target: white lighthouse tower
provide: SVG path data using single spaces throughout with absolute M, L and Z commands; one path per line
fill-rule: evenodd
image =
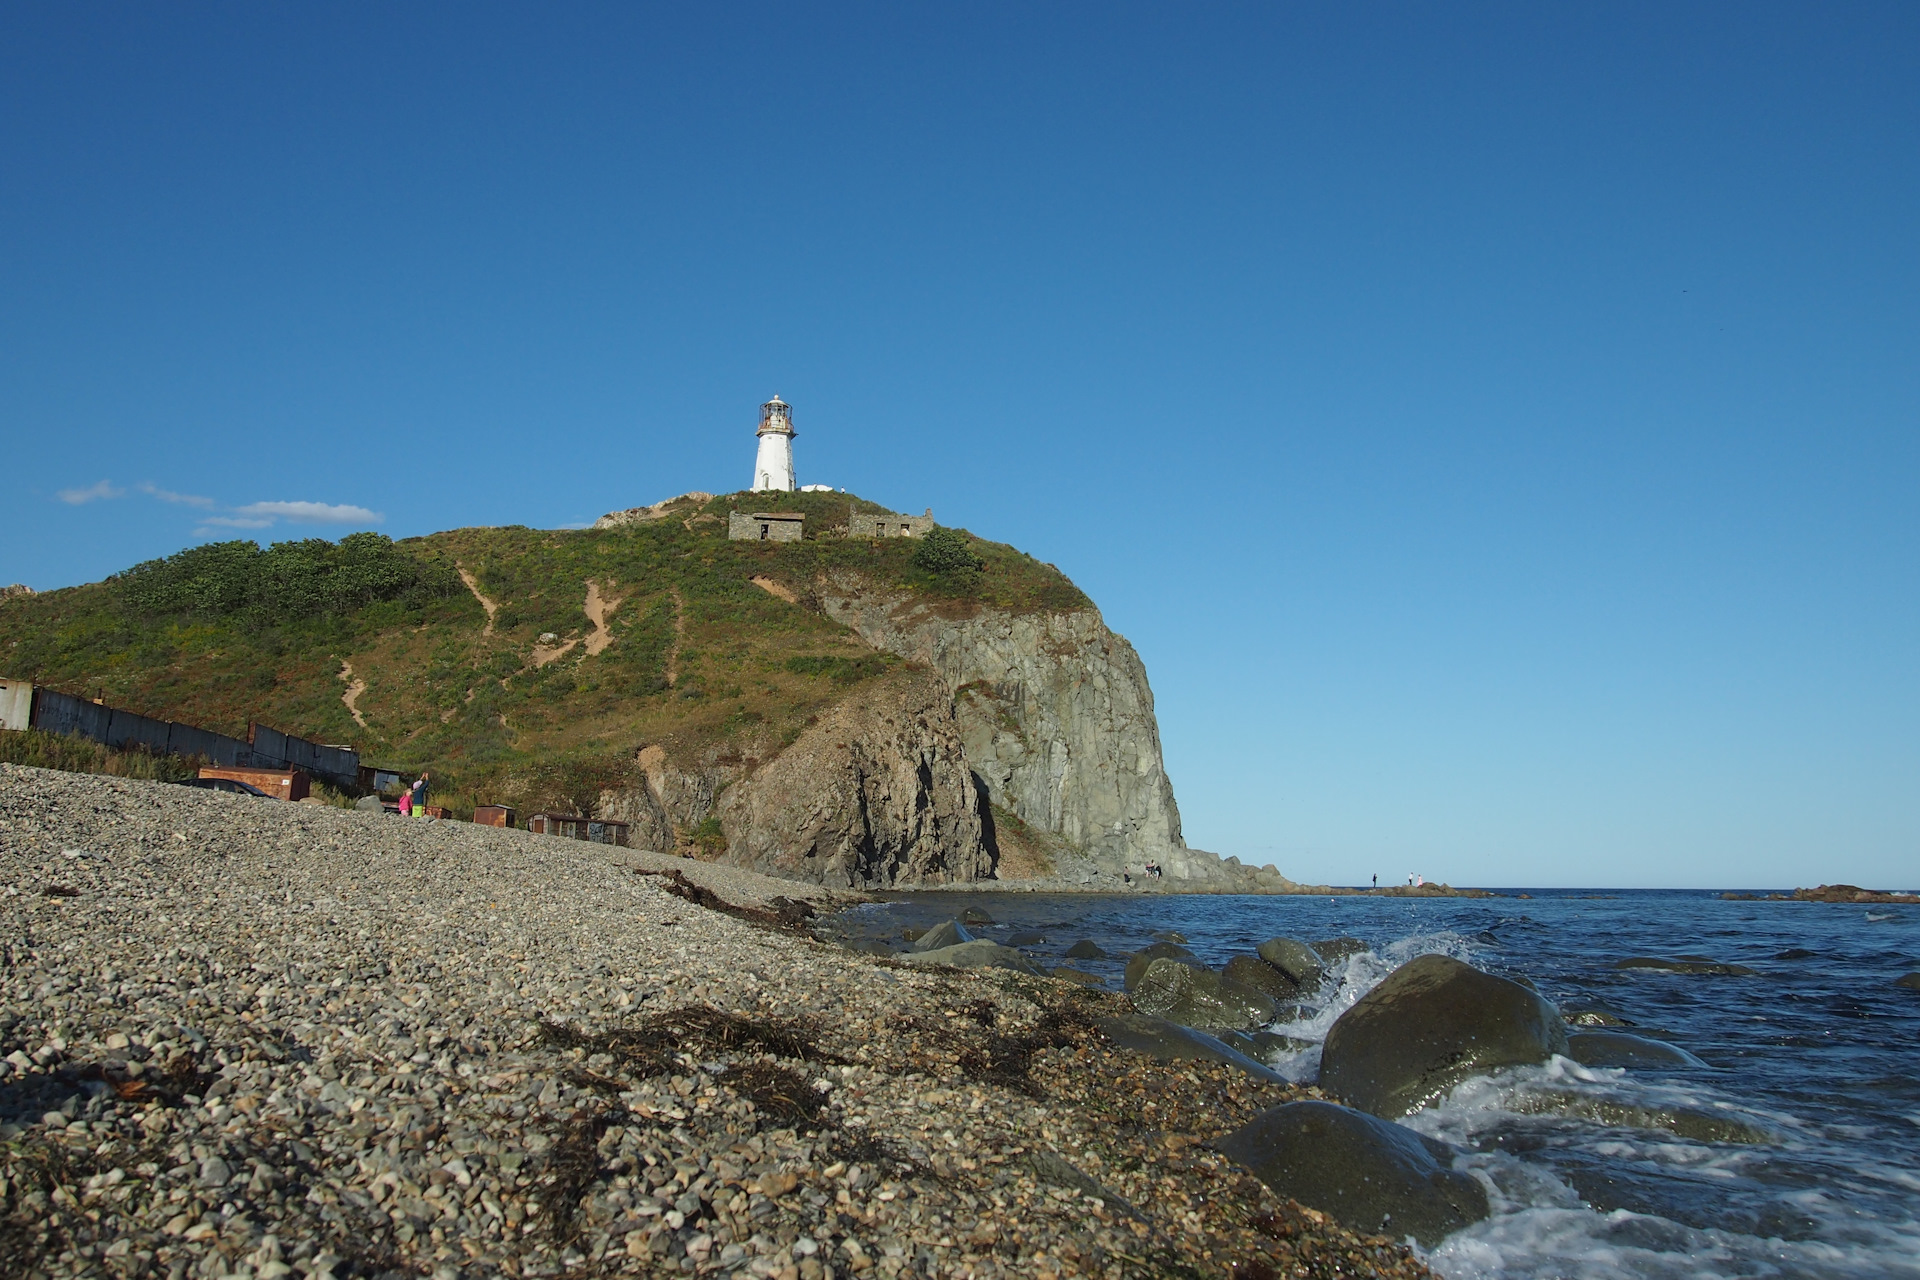
M 752 486 L 753 491 L 792 491 L 796 488 L 792 449 L 792 440 L 795 434 L 791 421 L 791 407 L 777 396 L 761 406 L 755 474 Z

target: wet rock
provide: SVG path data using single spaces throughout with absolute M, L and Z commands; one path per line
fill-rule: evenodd
M 964 924 L 974 926 L 989 926 L 995 923 L 991 916 L 982 909 L 970 907 L 961 912 L 960 921 Z
M 1907 973 L 1894 981 L 1894 985 L 1900 987 L 1913 990 L 1920 990 L 1920 971 Z
M 951 947 L 974 941 L 974 936 L 957 920 L 951 918 L 932 927 L 912 940 L 912 949 L 917 952 L 924 952 Z
M 1600 1031 L 1570 1033 L 1567 1056 L 1584 1065 L 1599 1067 L 1649 1068 L 1700 1067 L 1707 1065 L 1685 1049 L 1647 1038 L 1620 1032 Z
M 1313 1046 L 1313 1042 L 1264 1031 L 1248 1033 L 1223 1029 L 1214 1032 L 1222 1042 L 1260 1061 L 1268 1062 Z
M 1325 1039 L 1319 1085 L 1349 1105 L 1392 1119 L 1428 1105 L 1463 1079 L 1506 1066 L 1544 1062 L 1567 1049 L 1567 1032 L 1556 1008 L 1536 993 L 1517 983 L 1482 972 L 1449 957 L 1427 954 L 1401 966 L 1339 1017 Z
M 1199 1059 L 1229 1064 L 1258 1079 L 1273 1083 L 1285 1083 L 1284 1077 L 1259 1061 L 1208 1033 L 1155 1017 L 1134 1014 L 1097 1018 L 1096 1025 L 1116 1046 L 1164 1061 Z
M 1188 949 L 1177 945 L 1166 943 L 1155 943 L 1129 955 L 1124 972 L 1123 985 L 1126 990 L 1131 991 L 1141 976 L 1156 959 L 1176 959 L 1199 968 L 1205 967 Z
M 1431 1248 L 1445 1236 L 1489 1215 L 1485 1189 L 1472 1177 L 1444 1166 L 1454 1155 L 1453 1149 L 1404 1127 L 1349 1108 L 1323 1102 L 1302 1101 L 1270 1109 L 1215 1144 L 1224 1155 L 1250 1169 L 1277 1194 L 1332 1215 L 1350 1229 L 1401 1238 L 1410 1235 Z
M 1609 1027 L 1634 1025 L 1631 1019 L 1626 1018 L 1605 1002 L 1590 998 L 1576 998 L 1559 1003 L 1563 1018 L 1569 1025 L 1585 1027 Z
M 1150 935 L 1156 942 L 1180 945 L 1184 945 L 1188 940 L 1183 934 L 1173 931 L 1159 931 Z
M 1808 949 L 1796 947 L 1787 949 L 1775 954 L 1773 959 L 1780 961 L 1788 961 L 1815 958 L 1817 953 Z
M 1325 974 L 1326 962 L 1318 952 L 1306 944 L 1290 938 L 1275 937 L 1262 942 L 1256 949 L 1259 958 L 1286 976 L 1298 987 L 1309 992 L 1319 985 Z
M 1032 946 L 1046 943 L 1045 935 L 1039 933 L 1027 932 L 1010 937 L 1007 941 L 1007 945 L 1017 947 Z
M 1762 1144 L 1774 1141 L 1773 1134 L 1732 1116 L 1681 1106 L 1659 1107 L 1630 1103 L 1615 1099 L 1578 1093 L 1571 1090 L 1535 1089 L 1517 1094 L 1506 1102 L 1509 1109 L 1522 1114 L 1550 1114 L 1563 1115 L 1621 1128 L 1660 1130 L 1700 1142 Z
M 1191 1027 L 1251 1030 L 1271 1022 L 1277 1010 L 1277 1002 L 1258 991 L 1205 969 L 1197 968 L 1176 959 L 1161 958 L 1152 962 L 1136 983 L 1131 995 L 1137 1011 Z
M 1619 961 L 1613 966 L 1617 970 L 1653 970 L 1695 975 L 1752 976 L 1758 971 L 1741 965 L 1716 962 L 1702 957 L 1682 957 L 1671 959 L 1652 957 L 1630 957 Z
M 942 965 L 958 968 L 1003 968 L 1039 976 L 1046 976 L 1036 965 L 1018 950 L 987 940 L 972 940 L 954 945 L 902 954 L 897 957 L 898 962 L 916 965 Z
M 1277 1001 L 1287 1001 L 1298 997 L 1299 988 L 1288 976 L 1261 959 L 1250 956 L 1235 956 L 1225 967 L 1223 974 L 1227 979 L 1262 992 Z
M 1090 940 L 1082 939 L 1067 949 L 1065 953 L 1066 958 L 1073 959 L 1105 959 L 1108 953 Z
M 1361 939 L 1345 936 L 1313 942 L 1309 946 L 1324 960 L 1330 964 L 1335 964 L 1353 955 L 1361 954 L 1370 950 L 1369 945 Z

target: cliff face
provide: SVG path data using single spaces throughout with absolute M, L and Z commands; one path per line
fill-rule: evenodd
M 974 881 L 992 874 L 992 857 L 983 836 L 981 805 L 946 687 L 931 671 L 904 670 L 860 688 L 858 695 L 828 708 L 799 738 L 758 768 L 739 760 L 701 763 L 674 761 L 658 745 L 643 749 L 638 759 L 645 785 L 602 796 L 599 814 L 631 822 L 635 846 L 684 851 L 787 878 L 854 887 L 877 888 Z M 682 838 L 716 816 L 722 831 L 703 848 Z
M 1152 860 L 1186 866 L 1178 810 L 1163 766 L 1151 692 L 1143 665 L 1129 642 L 1109 630 L 1095 609 L 1015 615 L 991 609 L 959 610 L 949 602 L 913 598 L 873 589 L 857 576 L 828 576 L 813 591 L 827 615 L 856 631 L 869 643 L 936 671 L 951 695 L 967 761 L 995 806 L 1112 872 Z

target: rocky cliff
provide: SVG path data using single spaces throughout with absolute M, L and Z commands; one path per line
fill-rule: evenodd
M 906 668 L 860 687 L 858 694 L 828 708 L 790 745 L 762 744 L 765 761 L 728 752 L 694 760 L 673 759 L 660 745 L 648 745 L 638 755 L 640 784 L 601 795 L 597 815 L 629 822 L 635 846 L 682 851 L 788 878 L 867 889 L 975 881 L 991 876 L 994 858 L 983 832 L 983 805 L 968 764 L 950 694 L 934 672 Z

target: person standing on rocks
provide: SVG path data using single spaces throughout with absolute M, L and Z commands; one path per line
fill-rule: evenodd
M 411 787 L 412 811 L 415 816 L 425 816 L 428 792 L 430 783 L 430 774 L 423 770 L 422 774 L 413 782 Z

